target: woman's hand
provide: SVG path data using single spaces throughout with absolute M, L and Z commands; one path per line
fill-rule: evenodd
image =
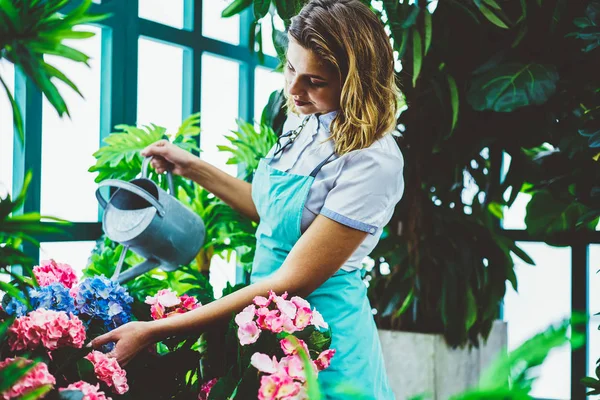
M 168 170 L 174 174 L 189 178 L 190 169 L 191 166 L 197 158 L 196 156 L 185 150 L 173 144 L 166 140 L 160 140 L 148 146 L 140 152 L 143 157 L 153 157 L 151 163 L 153 167 L 158 173 L 162 173 Z
M 150 322 L 136 322 L 138 321 L 125 324 L 118 328 L 96 338 L 86 346 L 96 348 L 110 342 L 116 342 L 115 348 L 108 354 L 112 357 L 115 357 L 120 365 L 123 366 L 133 359 L 138 352 L 155 343 L 152 333 Z

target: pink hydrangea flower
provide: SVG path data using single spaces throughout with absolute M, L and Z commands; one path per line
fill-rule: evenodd
M 253 321 L 256 314 L 256 307 L 253 305 L 249 305 L 236 315 L 235 320 L 239 327 Z
M 241 345 L 248 345 L 254 343 L 258 340 L 261 331 L 258 327 L 255 322 L 248 322 L 238 328 L 238 336 Z
M 83 397 L 82 400 L 112 400 L 111 398 L 106 396 L 104 392 L 100 391 L 100 388 L 99 384 L 93 385 L 83 381 L 79 381 L 69 385 L 65 388 L 60 388 L 59 391 L 61 392 L 67 390 L 77 390 L 83 393 Z
M 129 389 L 126 377 L 126 372 L 119 365 L 116 359 L 108 356 L 98 351 L 92 351 L 84 358 L 93 363 L 95 373 L 98 379 L 106 384 L 110 387 L 112 387 L 115 393 L 122 394 L 126 393 Z
M 304 364 L 301 358 L 297 355 L 293 355 L 282 358 L 280 365 L 289 376 L 302 382 L 306 382 L 306 373 Z M 316 367 L 314 371 L 316 374 Z
M 77 278 L 74 270 L 70 265 L 63 263 L 58 263 L 53 260 L 43 260 L 40 265 L 33 268 L 33 272 L 40 286 L 47 286 L 53 283 L 58 282 L 70 289 L 77 283 Z
M 315 308 L 312 312 L 312 318 L 311 323 L 316 327 L 321 328 L 328 329 L 328 325 L 323 318 L 323 317 Z
M 294 381 L 289 375 L 278 373 L 279 374 L 265 375 L 261 377 L 260 386 L 258 394 L 258 400 L 272 400 L 287 399 L 299 393 L 301 387 L 300 383 Z
M 271 301 L 271 300 L 262 296 L 256 296 L 255 298 L 254 296 L 253 302 L 256 306 L 261 307 L 267 307 L 270 305 Z
M 185 309 L 185 311 L 190 311 L 201 306 L 201 305 L 195 297 L 185 294 L 180 297 L 181 305 L 180 309 Z
M 290 301 L 294 304 L 295 304 L 297 308 L 306 308 L 310 309 L 311 307 L 309 303 L 309 302 L 302 298 L 297 296 L 295 296 L 290 299 Z
M 147 296 L 145 302 L 147 304 L 153 305 L 158 303 L 165 307 L 173 307 L 179 305 L 181 302 L 177 294 L 170 289 L 162 289 L 164 290 L 159 290 L 155 296 Z
M 277 372 L 279 368 L 279 365 L 274 355 L 271 359 L 268 355 L 262 353 L 256 352 L 251 357 L 250 363 L 258 370 L 265 373 L 272 374 Z
M 274 300 L 276 304 L 278 309 L 280 310 L 282 314 L 286 315 L 288 318 L 293 319 L 295 318 L 297 309 L 296 305 L 292 302 L 286 300 L 281 297 L 277 296 Z
M 212 388 L 217 382 L 219 378 L 215 378 L 205 383 L 201 386 L 198 398 L 198 400 L 208 400 L 209 395 Z
M 185 295 L 178 297 L 177 294 L 170 289 L 164 289 L 157 292 L 156 296 L 147 296 L 145 302 L 147 304 L 151 305 L 151 317 L 155 320 L 169 317 L 178 314 L 185 313 L 201 306 L 197 299 L 193 296 Z
M 315 365 L 319 371 L 320 371 L 329 367 L 331 362 L 332 357 L 335 355 L 335 349 L 329 349 L 324 351 L 323 351 L 314 362 Z
M 49 385 L 54 386 L 56 382 L 55 378 L 50 374 L 47 365 L 39 361 L 31 370 L 11 387 L 0 394 L 0 398 L 4 400 L 15 399 L 20 398 L 30 391 L 37 389 L 43 386 Z M 22 358 L 8 358 L 0 362 L 0 371 L 8 365 L 14 362 L 27 365 L 33 362 Z
M 295 341 L 289 339 L 289 338 L 285 338 L 280 341 L 280 345 L 282 349 L 286 355 L 294 355 L 298 353 L 299 348 L 303 348 L 308 358 L 309 356 L 309 351 L 308 347 L 304 341 L 300 339 L 295 339 Z M 297 344 L 293 343 L 297 340 Z
M 313 314 L 310 308 L 304 307 L 298 307 L 294 321 L 295 327 L 299 330 L 306 328 L 312 322 Z
M 36 349 L 40 345 L 51 351 L 64 346 L 79 348 L 83 346 L 86 336 L 85 328 L 81 320 L 76 316 L 72 314 L 67 315 L 65 312 L 42 309 L 31 311 L 28 315 L 16 319 L 8 330 L 8 342 L 12 351 L 32 350 Z

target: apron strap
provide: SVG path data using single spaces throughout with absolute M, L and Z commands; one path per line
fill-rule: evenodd
M 318 173 L 324 165 L 326 165 L 335 154 L 335 151 L 334 151 L 324 160 L 318 165 L 315 168 L 311 173 L 310 176 L 314 178 L 315 178 Z
M 293 144 L 295 140 L 299 135 L 302 131 L 307 123 L 310 119 L 312 115 L 307 115 L 304 119 L 301 124 L 301 125 L 296 128 L 289 131 L 278 138 L 276 144 L 276 150 L 273 155 L 272 159 L 275 159 L 278 155 L 282 154 L 285 149 Z M 281 139 L 286 138 L 286 136 L 290 138 L 285 145 L 281 146 Z

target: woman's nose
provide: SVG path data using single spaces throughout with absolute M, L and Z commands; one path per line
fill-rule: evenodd
M 289 83 L 288 90 L 288 91 L 290 95 L 295 96 L 303 94 L 304 90 L 304 89 L 298 79 L 291 79 Z

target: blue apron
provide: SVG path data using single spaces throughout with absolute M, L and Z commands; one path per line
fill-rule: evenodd
M 395 398 L 388 382 L 378 335 L 367 296 L 367 291 L 359 270 L 349 272 L 341 269 L 306 298 L 319 311 L 332 329 L 332 346 L 337 351 L 332 360 L 330 367 L 319 373 L 319 382 L 324 399 L 366 399 L 387 400 Z M 301 220 L 304 206 L 314 179 L 320 170 L 331 158 L 333 154 L 315 167 L 309 176 L 296 175 L 278 170 L 269 165 L 272 159 L 261 159 L 254 176 L 252 187 L 252 197 L 261 220 L 256 234 L 257 242 L 251 277 L 252 284 L 268 277 L 281 267 L 292 248 L 301 236 Z

